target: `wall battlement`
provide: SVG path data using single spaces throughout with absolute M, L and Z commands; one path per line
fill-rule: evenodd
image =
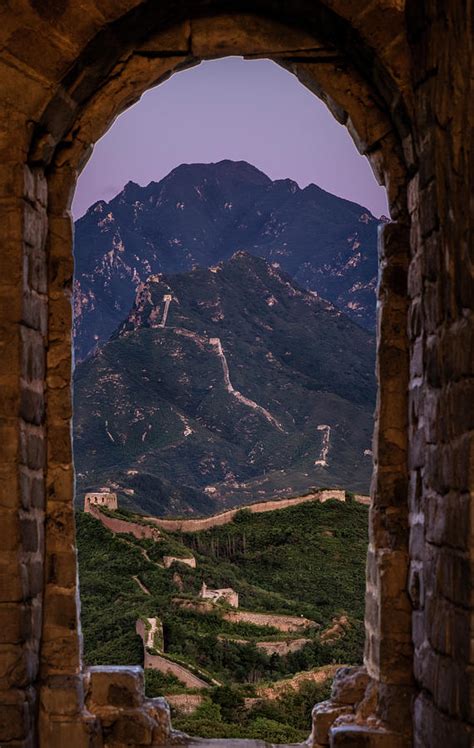
M 237 592 L 231 588 L 225 588 L 213 589 L 208 587 L 204 581 L 200 591 L 200 597 L 205 600 L 210 600 L 213 602 L 217 602 L 221 601 L 227 603 L 234 608 L 238 608 L 239 602 L 239 596 Z
M 91 506 L 104 507 L 112 511 L 118 510 L 118 499 L 116 493 L 108 491 L 99 491 L 97 492 L 90 492 L 85 494 L 84 503 L 84 511 L 88 512 Z

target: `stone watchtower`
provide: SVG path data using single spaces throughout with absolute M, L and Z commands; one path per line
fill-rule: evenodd
M 91 506 L 104 507 L 113 511 L 118 509 L 118 503 L 117 494 L 108 490 L 102 490 L 98 492 L 90 492 L 85 494 L 84 503 L 84 511 L 88 513 L 90 510 Z

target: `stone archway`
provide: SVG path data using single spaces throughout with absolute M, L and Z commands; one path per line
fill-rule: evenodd
M 441 60 L 440 67 L 450 85 L 458 115 L 454 123 L 447 117 L 441 79 L 428 71 L 437 51 L 426 54 L 426 38 L 433 46 L 437 27 L 427 2 L 409 4 L 409 38 L 421 68 L 415 72 L 410 67 L 402 0 L 375 0 L 356 4 L 335 0 L 314 3 L 298 0 L 289 18 L 276 1 L 258 0 L 250 15 L 242 3 L 222 3 L 216 8 L 196 0 L 178 7 L 144 0 L 76 4 L 65 0 L 33 0 L 15 13 L 3 12 L 5 47 L 0 59 L 2 115 L 0 122 L 0 198 L 3 210 L 4 268 L 0 282 L 2 309 L 1 329 L 6 368 L 2 378 L 2 534 L 5 571 L 2 577 L 2 612 L 6 632 L 0 648 L 1 680 L 0 740 L 13 745 L 100 745 L 100 720 L 114 732 L 116 745 L 130 742 L 131 711 L 143 728 L 134 742 L 164 744 L 167 716 L 160 705 L 144 704 L 137 673 L 123 673 L 119 685 L 104 669 L 83 675 L 81 668 L 73 513 L 73 477 L 70 427 L 72 227 L 68 209 L 77 174 L 92 145 L 122 110 L 166 76 L 201 59 L 232 54 L 269 57 L 293 71 L 300 80 L 324 100 L 338 120 L 346 124 L 360 151 L 368 156 L 379 179 L 387 186 L 392 219 L 381 236 L 378 323 L 378 364 L 379 392 L 374 447 L 375 464 L 367 573 L 366 663 L 372 681 L 365 708 L 365 727 L 341 726 L 333 735 L 334 746 L 374 741 L 410 742 L 413 684 L 412 603 L 418 628 L 414 640 L 421 659 L 428 636 L 444 654 L 446 668 L 457 657 L 424 616 L 424 584 L 428 585 L 432 603 L 444 600 L 450 583 L 436 580 L 423 566 L 423 519 L 431 515 L 420 499 L 431 492 L 439 515 L 444 488 L 421 450 L 426 433 L 438 454 L 429 414 L 435 400 L 443 407 L 454 395 L 434 392 L 453 377 L 465 377 L 467 362 L 454 358 L 438 380 L 427 370 L 423 354 L 438 355 L 435 326 L 464 313 L 468 289 L 465 279 L 458 281 L 459 294 L 444 305 L 432 295 L 434 265 L 421 269 L 423 257 L 433 257 L 450 231 L 459 239 L 465 263 L 465 234 L 452 230 L 452 214 L 462 217 L 458 175 L 467 169 L 464 152 L 452 148 L 449 166 L 435 173 L 441 162 L 438 144 L 423 131 L 428 110 L 435 109 L 445 130 L 456 133 L 467 116 L 455 70 Z M 426 712 L 435 724 L 441 709 L 466 738 L 466 705 L 446 704 L 435 674 L 415 667 L 419 744 L 427 745 L 418 715 Z M 445 451 L 458 466 L 456 475 L 444 478 L 455 506 L 464 507 L 468 470 L 464 441 Z M 460 17 L 454 0 L 444 14 L 449 23 L 451 51 L 460 53 L 467 66 L 470 46 L 458 32 Z M 445 326 L 441 344 L 447 352 L 456 351 L 456 334 L 466 334 L 460 321 L 460 332 Z M 440 435 L 450 441 L 469 431 L 456 411 L 449 411 L 460 429 Z M 430 542 L 450 545 L 450 538 L 434 528 Z M 389 729 L 369 735 L 367 716 Z M 409 275 L 410 313 L 408 308 L 407 275 L 410 248 L 413 257 Z M 453 211 L 436 210 L 444 194 Z M 452 285 L 461 265 L 447 267 Z M 412 509 L 410 554 L 407 494 Z M 89 688 L 88 712 L 84 707 L 84 685 Z M 464 648 L 469 627 L 457 637 Z M 431 334 L 431 343 L 425 344 L 423 325 Z M 452 605 L 467 606 L 458 594 Z M 448 554 L 448 562 L 456 565 L 458 556 Z M 408 331 L 412 339 L 410 373 Z M 420 98 L 413 97 L 414 82 Z
M 407 216 L 405 206 L 405 168 L 399 136 L 389 116 L 368 84 L 335 47 L 309 33 L 252 15 L 219 15 L 189 20 L 151 36 L 122 55 L 57 144 L 47 170 L 50 230 L 49 257 L 50 267 L 64 267 L 64 255 L 71 252 L 69 204 L 78 169 L 90 151 L 90 144 L 97 140 L 119 112 L 139 97 L 143 91 L 167 78 L 171 74 L 203 59 L 230 54 L 270 57 L 291 70 L 309 87 L 324 99 L 339 121 L 346 124 L 360 150 L 369 155 L 380 179 L 386 181 L 392 210 L 400 220 L 386 228 L 382 252 L 379 320 L 381 344 L 379 351 L 380 400 L 375 454 L 377 463 L 371 524 L 372 529 L 369 558 L 370 580 L 368 588 L 366 661 L 371 674 L 380 686 L 391 677 L 390 686 L 406 689 L 412 680 L 410 621 L 411 610 L 406 593 L 408 526 L 406 504 L 406 437 L 402 435 L 406 420 L 407 352 L 404 321 L 407 309 L 402 278 L 407 269 L 408 249 Z M 49 295 L 55 306 L 62 307 L 63 318 L 70 324 L 70 279 L 61 276 L 56 284 L 50 277 Z M 46 519 L 55 522 L 58 517 L 64 532 L 73 533 L 72 498 L 65 502 L 48 501 Z M 53 349 L 65 362 L 70 354 L 70 338 L 61 335 L 48 352 L 48 363 Z M 59 412 L 49 403 L 49 422 L 68 429 L 70 407 Z M 42 660 L 44 674 L 57 669 L 57 661 L 47 656 Z M 48 136 L 40 135 L 32 150 L 33 155 L 46 146 Z M 73 607 L 77 591 L 71 587 L 63 602 Z M 49 610 L 46 606 L 43 647 L 47 644 Z M 398 609 L 397 629 L 391 631 L 395 605 Z M 60 467 L 60 463 L 49 461 L 49 476 Z M 67 378 L 60 388 L 66 398 L 70 383 Z M 75 667 L 81 666 L 77 639 Z M 385 711 L 378 716 L 386 719 L 391 717 L 384 703 Z M 75 646 L 71 629 L 70 654 Z M 401 707 L 397 703 L 396 712 L 399 720 Z M 390 589 L 384 584 L 390 575 Z M 398 393 L 394 404 L 394 385 Z M 47 559 L 50 553 L 46 536 Z

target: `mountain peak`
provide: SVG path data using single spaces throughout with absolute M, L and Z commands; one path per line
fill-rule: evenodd
M 228 180 L 248 183 L 265 186 L 271 184 L 271 179 L 258 168 L 243 160 L 235 161 L 228 159 L 224 159 L 217 162 L 188 164 L 184 163 L 178 166 L 169 173 L 165 179 L 167 181 L 175 180 L 176 178 L 190 180 L 209 178 Z
M 263 282 L 268 270 L 250 258 L 259 257 L 267 261 L 274 279 L 278 276 L 293 279 L 298 287 L 316 292 L 361 324 L 371 329 L 374 322 L 374 292 L 377 274 L 377 221 L 365 208 L 337 197 L 314 185 L 302 189 L 291 179 L 272 180 L 259 169 L 243 160 L 224 159 L 213 163 L 182 164 L 158 182 L 150 182 L 145 188 L 130 180 L 111 202 L 99 201 L 76 223 L 75 246 L 75 336 L 76 360 L 82 359 L 103 343 L 126 317 L 134 300 L 137 286 L 151 275 L 184 273 L 194 268 L 218 268 L 220 262 L 233 257 L 233 263 L 241 263 L 250 281 L 252 272 Z

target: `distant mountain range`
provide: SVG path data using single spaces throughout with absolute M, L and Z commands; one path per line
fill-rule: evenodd
M 74 343 L 77 362 L 83 360 L 106 341 L 128 314 L 139 286 L 153 273 L 183 273 L 198 267 L 209 267 L 229 258 L 237 251 L 245 251 L 279 265 L 303 288 L 316 292 L 369 331 L 374 330 L 374 293 L 377 271 L 376 235 L 379 221 L 365 208 L 330 194 L 313 184 L 301 190 L 291 179 L 273 181 L 249 163 L 225 160 L 215 164 L 180 165 L 163 179 L 143 187 L 131 182 L 110 202 L 98 201 L 75 225 Z
M 265 498 L 301 494 L 317 485 L 368 491 L 371 469 L 370 451 L 375 393 L 373 336 L 314 291 L 307 291 L 279 266 L 283 256 L 270 262 L 241 250 L 214 265 L 176 274 L 182 265 L 210 262 L 217 254 L 226 254 L 229 248 L 215 223 L 224 230 L 227 221 L 235 235 L 259 213 L 249 200 L 237 217 L 237 197 L 245 203 L 244 176 L 250 193 L 253 183 L 261 198 L 286 189 L 288 207 L 295 195 L 307 200 L 292 182 L 273 183 L 251 166 L 224 162 L 213 167 L 183 167 L 152 188 L 127 187 L 110 212 L 101 202 L 85 216 L 86 223 L 101 214 L 108 230 L 97 234 L 90 250 L 90 272 L 86 274 L 84 256 L 78 264 L 78 283 L 87 283 L 95 304 L 84 304 L 76 326 L 84 355 L 93 330 L 102 344 L 96 353 L 76 367 L 74 442 L 79 497 L 85 490 L 107 485 L 119 492 L 122 505 L 156 514 L 207 513 Z M 181 245 L 165 245 L 160 224 L 155 224 L 140 200 L 133 201 L 132 190 L 141 195 L 149 189 L 146 206 L 163 202 L 162 209 L 168 216 L 186 211 L 197 220 L 167 229 Z M 184 175 L 225 173 L 227 191 L 217 190 L 217 176 L 201 182 L 206 197 L 199 196 L 194 179 L 184 180 Z M 140 232 L 118 230 L 110 214 L 130 216 L 135 209 Z M 143 255 L 146 246 L 157 263 L 175 264 L 171 273 L 153 274 Z M 314 189 L 330 204 L 339 202 L 347 212 L 357 216 L 356 208 Z M 106 235 L 112 244 L 107 261 L 93 265 L 105 245 Z M 176 209 L 177 193 L 170 197 L 171 184 L 179 180 L 182 208 Z M 144 226 L 162 249 L 162 253 L 146 244 Z M 360 232 L 375 228 L 375 220 L 360 223 Z M 218 206 L 224 195 L 235 201 L 231 207 Z M 136 299 L 124 313 L 129 289 Z M 195 235 L 200 237 L 191 256 L 188 246 Z M 335 219 L 325 234 L 336 235 Z M 295 211 L 293 235 L 304 232 L 297 228 Z M 147 282 L 136 280 L 137 267 Z M 347 287 L 350 281 L 334 274 Z M 296 263 L 295 254 L 284 259 Z M 276 247 L 274 234 L 268 244 Z

